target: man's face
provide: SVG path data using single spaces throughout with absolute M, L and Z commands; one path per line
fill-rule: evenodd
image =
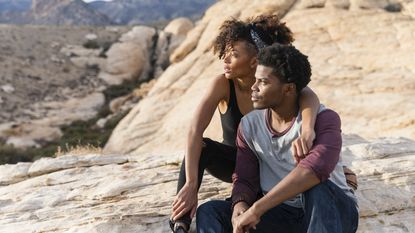
M 274 108 L 279 106 L 283 103 L 285 96 L 285 92 L 287 92 L 287 84 L 281 82 L 272 72 L 272 68 L 262 65 L 258 65 L 255 74 L 256 80 L 254 84 L 251 88 L 252 90 L 251 99 L 253 103 L 253 107 L 256 109 Z

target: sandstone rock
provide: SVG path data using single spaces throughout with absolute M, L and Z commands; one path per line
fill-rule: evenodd
M 33 163 L 0 166 L 0 212 L 1 232 L 25 232 L 32 231 L 45 232 L 49 231 L 60 232 L 113 232 L 117 233 L 142 232 L 146 233 L 161 232 L 168 232 L 167 220 L 170 214 L 171 202 L 174 196 L 180 162 L 184 151 L 163 154 L 149 153 L 131 156 L 115 155 L 67 155 L 56 158 L 44 158 Z M 351 161 L 350 166 L 358 174 L 359 188 L 356 194 L 359 200 L 360 216 L 358 233 L 387 232 L 414 232 L 415 200 L 414 192 L 415 184 L 415 142 L 408 139 L 385 138 L 368 141 L 353 135 L 344 135 L 343 159 Z M 199 195 L 199 205 L 208 200 L 225 198 L 230 195 L 231 185 L 220 181 L 206 174 Z
M 64 54 L 69 57 L 98 57 L 101 51 L 100 49 L 89 49 L 82 46 L 72 45 L 67 45 L 63 47 L 60 50 L 61 53 Z
M 99 76 L 100 78 L 104 80 L 110 85 L 118 85 L 127 80 L 138 79 L 143 72 L 149 69 L 150 63 L 149 51 L 152 45 L 152 39 L 156 32 L 153 28 L 141 26 L 134 27 L 130 32 L 125 34 L 120 38 L 120 42 L 113 45 L 111 47 L 107 53 L 107 57 L 106 64 Z
M 132 98 L 132 95 L 125 95 L 127 96 L 122 96 L 115 99 L 110 102 L 109 107 L 111 112 L 113 113 L 118 112 L 121 108 L 126 102 L 127 101 Z
M 95 66 L 99 69 L 100 69 L 105 66 L 106 62 L 106 60 L 105 58 L 95 57 L 74 57 L 70 59 L 73 64 L 78 67 L 83 68 L 93 67 Z
M 105 97 L 102 93 L 96 92 L 97 93 L 92 93 L 84 97 L 70 99 L 65 102 L 49 102 L 42 104 L 44 106 L 50 109 L 47 114 L 46 118 L 34 121 L 37 125 L 43 123 L 46 125 L 61 125 L 66 123 L 64 122 L 72 122 L 76 120 L 87 120 L 95 117 L 97 112 L 101 109 L 105 102 Z
M 189 31 L 193 28 L 193 22 L 186 18 L 181 17 L 183 18 L 178 18 L 171 21 L 164 29 L 164 31 L 172 34 L 175 36 L 186 36 Z
M 157 150 L 183 149 L 187 130 L 194 110 L 211 78 L 221 73 L 221 62 L 214 58 L 208 50 L 220 24 L 231 16 L 248 17 L 250 12 L 257 12 L 267 5 L 267 10 L 285 15 L 284 20 L 293 31 L 296 39 L 294 45 L 308 55 L 313 68 L 313 76 L 310 85 L 319 96 L 322 103 L 339 112 L 342 119 L 343 132 L 350 134 L 356 133 L 366 138 L 373 138 L 381 136 L 415 138 L 415 106 L 412 101 L 415 83 L 413 77 L 415 70 L 413 62 L 415 46 L 413 45 L 415 25 L 412 18 L 400 13 L 391 13 L 378 9 L 384 6 L 371 4 L 364 10 L 351 7 L 348 11 L 341 6 L 343 1 L 331 1 L 330 6 L 325 5 L 330 1 L 324 1 L 324 7 L 320 8 L 303 9 L 295 8 L 292 1 L 264 2 L 257 4 L 240 1 L 233 3 L 221 1 L 209 9 L 205 16 L 189 34 L 187 38 L 170 57 L 183 57 L 190 52 L 183 60 L 170 66 L 159 79 L 147 97 L 138 104 L 126 118 L 122 120 L 115 130 L 106 146 L 107 151 L 122 153 L 133 153 Z M 220 140 L 220 128 L 215 115 L 212 124 L 205 135 Z M 322 4 L 322 1 L 300 1 L 304 3 Z M 164 148 L 158 146 L 158 141 L 163 141 Z M 377 21 L 377 27 L 373 27 L 372 21 Z M 180 50 L 190 45 L 189 50 Z M 350 5 L 358 3 L 349 1 Z
M 200 37 L 204 30 L 206 26 L 205 24 L 201 23 L 194 28 L 194 29 L 189 32 L 186 38 L 174 51 L 170 56 L 170 62 L 175 63 L 179 62 L 180 61 L 194 49 L 195 49 L 198 43 Z
M 14 92 L 15 90 L 15 89 L 12 85 L 8 84 L 4 85 L 3 85 L 0 87 L 2 91 L 7 92 L 5 93 L 10 94 Z
M 46 142 L 50 142 L 57 141 L 62 135 L 61 130 L 57 127 L 46 125 L 38 124 L 24 123 L 12 127 L 6 130 L 9 135 L 8 140 L 7 138 L 6 143 L 18 148 L 39 147 Z
M 20 182 L 21 181 L 28 178 L 28 171 L 31 165 L 31 163 L 19 163 L 15 165 L 10 165 L 8 164 L 0 166 L 0 186 L 7 185 Z
M 96 40 L 98 37 L 96 34 L 90 33 L 86 35 L 85 34 L 85 39 L 90 40 Z

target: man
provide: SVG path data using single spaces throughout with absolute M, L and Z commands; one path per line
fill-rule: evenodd
M 290 146 L 300 133 L 301 127 L 301 116 L 298 112 L 298 93 L 310 82 L 311 70 L 307 57 L 292 46 L 274 45 L 263 49 L 258 56 L 259 63 L 256 73 L 256 81 L 252 88 L 252 99 L 255 110 L 242 119 L 238 130 L 237 143 L 237 161 L 233 181 L 232 202 L 222 201 L 211 201 L 200 206 L 197 212 L 197 229 L 199 233 L 218 233 L 225 232 L 244 233 L 248 232 L 283 233 L 289 232 L 330 233 L 348 233 L 357 231 L 358 219 L 357 202 L 352 190 L 347 186 L 339 156 L 341 149 L 341 139 L 340 118 L 334 111 L 326 109 L 322 106 L 316 120 L 315 130 L 316 136 L 312 149 L 306 157 L 299 159 L 293 158 Z

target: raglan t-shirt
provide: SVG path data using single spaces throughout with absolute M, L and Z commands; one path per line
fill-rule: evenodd
M 300 136 L 302 119 L 300 113 L 293 120 L 290 127 L 283 132 L 275 132 L 271 126 L 271 109 L 265 109 L 263 110 L 255 110 L 243 117 L 239 126 L 237 136 L 237 161 L 234 175 L 233 176 L 233 185 L 232 200 L 234 204 L 240 201 L 244 201 L 251 205 L 255 202 L 259 192 L 266 194 L 298 165 L 292 155 L 291 149 L 291 145 L 294 140 Z M 301 160 L 298 166 L 312 170 L 321 181 L 330 180 L 343 190 L 345 193 L 356 201 L 353 192 L 347 184 L 343 170 L 343 166 L 339 158 L 342 142 L 340 124 L 340 119 L 337 113 L 328 109 L 321 105 L 319 113 L 317 116 L 315 127 L 316 138 L 312 148 L 306 158 Z M 303 206 L 301 193 L 295 197 L 283 203 L 299 208 Z

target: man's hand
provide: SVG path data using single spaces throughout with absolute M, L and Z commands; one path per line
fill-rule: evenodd
M 186 213 L 190 211 L 191 211 L 190 216 L 192 218 L 193 218 L 196 212 L 197 206 L 198 205 L 197 188 L 187 183 L 186 183 L 176 196 L 173 202 L 173 209 L 171 218 L 175 221 L 181 217 Z
M 233 225 L 233 233 L 249 233 L 250 228 L 256 229 L 256 225 L 260 222 L 260 215 L 256 213 L 255 212 L 253 207 L 252 207 L 247 210 L 247 211 L 235 218 Z
M 315 132 L 312 128 L 307 130 L 302 130 L 302 132 L 300 136 L 292 142 L 292 146 L 291 149 L 294 160 L 299 164 L 300 160 L 304 159 L 309 152 L 313 144 L 313 142 L 315 138 L 316 137 Z
M 233 210 L 231 222 L 232 222 L 232 226 L 235 227 L 235 222 L 236 218 L 245 212 L 249 207 L 247 203 L 242 201 L 235 204 L 235 205 Z

